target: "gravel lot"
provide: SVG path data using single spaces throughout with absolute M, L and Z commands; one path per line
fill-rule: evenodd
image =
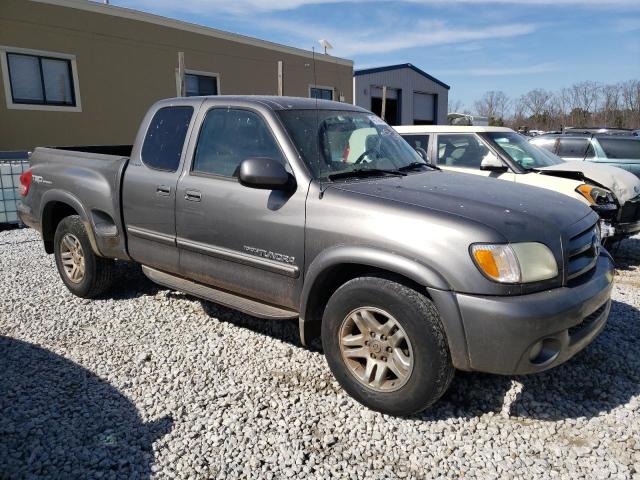
M 619 268 L 610 322 L 596 342 L 564 366 L 536 376 L 510 378 L 458 372 L 449 392 L 433 409 L 413 418 L 394 418 L 369 411 L 345 395 L 332 377 L 320 350 L 300 347 L 296 323 L 263 321 L 151 284 L 136 267 L 122 266 L 122 280 L 107 299 L 88 301 L 71 296 L 58 278 L 52 257 L 45 254 L 35 232 L 28 230 L 0 231 L 0 478 L 29 477 L 180 478 L 287 478 L 421 478 L 446 477 L 515 478 L 640 478 L 640 236 L 624 242 L 616 254 Z

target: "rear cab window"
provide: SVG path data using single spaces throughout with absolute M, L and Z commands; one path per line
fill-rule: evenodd
M 142 162 L 147 166 L 154 169 L 171 172 L 175 172 L 179 166 L 186 136 L 193 113 L 193 106 L 172 106 L 160 108 L 155 114 L 151 121 L 144 140 L 141 153 Z

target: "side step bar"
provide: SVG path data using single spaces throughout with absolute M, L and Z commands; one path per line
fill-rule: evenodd
M 240 296 L 208 286 L 203 285 L 186 279 L 163 272 L 143 265 L 142 270 L 147 277 L 154 282 L 167 287 L 187 293 L 242 312 L 257 317 L 268 319 L 291 319 L 298 318 L 298 313 L 290 310 L 284 309 Z

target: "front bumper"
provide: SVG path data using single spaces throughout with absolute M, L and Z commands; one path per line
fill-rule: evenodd
M 610 311 L 614 270 L 613 263 L 607 255 L 601 253 L 596 267 L 587 280 L 576 286 L 563 287 L 527 295 L 508 297 L 475 296 L 464 294 L 455 294 L 466 340 L 467 355 L 465 369 L 500 374 L 525 374 L 539 372 L 556 366 L 568 360 L 592 341 L 604 327 Z

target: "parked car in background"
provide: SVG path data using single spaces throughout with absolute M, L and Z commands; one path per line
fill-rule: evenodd
M 481 116 L 462 113 L 451 112 L 447 115 L 448 125 L 469 126 L 489 126 L 489 118 L 485 116 Z
M 640 179 L 624 170 L 606 165 L 577 162 L 567 162 L 543 149 L 533 146 L 534 142 L 508 128 L 500 127 L 407 126 L 393 127 L 415 148 L 421 148 L 428 153 L 429 159 L 445 170 L 481 175 L 552 190 L 581 201 L 599 214 L 602 220 L 602 236 L 611 240 L 617 240 L 640 232 Z
M 535 373 L 560 365 L 586 346 L 604 329 L 611 305 L 613 262 L 600 244 L 597 215 L 585 205 L 556 193 L 496 180 L 442 171 L 426 163 L 394 130 L 371 112 L 345 103 L 288 97 L 214 97 L 175 98 L 154 104 L 144 118 L 134 146 L 55 148 L 37 148 L 31 158 L 32 167 L 21 176 L 20 219 L 41 232 L 46 252 L 53 253 L 61 279 L 73 294 L 91 298 L 104 293 L 113 275 L 115 258 L 139 262 L 147 276 L 157 283 L 267 319 L 298 319 L 303 345 L 319 334 L 330 369 L 344 389 L 367 407 L 395 415 L 411 414 L 432 404 L 447 390 L 456 368 L 504 374 Z M 354 150 L 345 161 L 346 147 Z
M 546 134 L 530 139 L 531 143 L 547 150 L 566 160 L 591 162 L 610 165 L 627 170 L 640 178 L 640 137 L 629 135 L 621 135 L 568 133 L 556 134 Z

